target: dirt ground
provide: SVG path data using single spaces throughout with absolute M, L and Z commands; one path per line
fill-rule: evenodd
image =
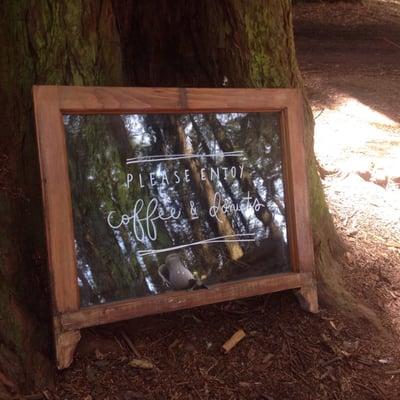
M 339 232 L 348 247 L 343 273 L 345 286 L 377 315 L 383 327 L 379 330 L 366 320 L 342 314 L 323 305 L 320 314 L 312 315 L 302 312 L 292 293 L 283 293 L 153 317 L 149 317 L 85 331 L 73 366 L 58 375 L 56 388 L 45 393 L 46 398 L 63 399 L 265 399 L 269 400 L 296 399 L 400 399 L 400 359 L 398 346 L 400 333 L 400 118 L 398 102 L 400 91 L 400 1 L 365 1 L 361 4 L 300 3 L 295 6 L 295 27 L 298 58 L 316 120 L 315 144 L 327 197 Z M 221 346 L 237 329 L 243 329 L 247 335 L 228 355 L 221 352 Z M 133 359 L 146 360 L 134 364 Z
M 341 3 L 334 5 L 327 4 L 299 5 L 296 9 L 295 21 L 299 62 L 315 117 L 315 150 L 321 165 L 325 192 L 338 230 L 348 246 L 347 260 L 343 273 L 349 289 L 358 296 L 379 315 L 385 326 L 394 331 L 396 341 L 400 332 L 400 119 L 400 109 L 397 102 L 400 94 L 400 1 L 367 1 L 360 5 Z

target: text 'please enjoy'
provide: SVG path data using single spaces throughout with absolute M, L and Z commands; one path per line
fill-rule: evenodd
M 127 173 L 126 182 L 128 188 L 133 185 L 136 185 L 142 188 L 146 187 L 146 183 L 153 187 L 159 184 L 179 184 L 183 182 L 186 183 L 191 182 L 191 174 L 189 169 L 186 169 L 174 171 L 168 171 L 159 169 L 154 172 L 146 173 L 141 172 L 134 175 L 133 173 Z M 203 167 L 199 171 L 201 181 L 212 180 L 243 178 L 244 166 L 245 165 L 241 164 L 237 166 L 227 167 L 209 167 L 207 168 Z

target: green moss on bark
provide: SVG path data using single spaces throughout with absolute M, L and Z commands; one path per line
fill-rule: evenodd
M 39 177 L 32 108 L 32 85 L 37 84 L 67 84 L 110 85 L 121 84 L 122 75 L 119 39 L 110 1 L 78 0 L 56 2 L 40 0 L 34 2 L 21 0 L 0 3 L 0 12 L 0 118 L 3 124 L 0 149 L 2 161 L 0 213 L 0 343 L 0 370 L 20 387 L 26 389 L 37 387 L 48 383 L 52 368 L 49 361 L 51 345 L 50 315 L 48 299 L 46 256 Z
M 245 13 L 244 21 L 250 50 L 250 73 L 251 81 L 254 86 L 281 87 L 298 87 L 304 92 L 304 112 L 306 161 L 309 191 L 311 218 L 313 233 L 314 245 L 319 281 L 325 288 L 324 294 L 335 293 L 334 297 L 344 297 L 339 293 L 343 292 L 340 274 L 340 267 L 336 260 L 343 248 L 335 230 L 328 208 L 320 178 L 317 169 L 317 164 L 313 148 L 314 123 L 311 110 L 307 101 L 301 76 L 296 62 L 290 1 L 260 3 L 256 1 L 251 2 L 252 6 L 244 5 Z M 251 15 L 257 15 L 253 19 Z

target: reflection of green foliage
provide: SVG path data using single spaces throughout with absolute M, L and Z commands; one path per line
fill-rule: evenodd
M 93 284 L 93 292 L 98 294 L 100 299 L 110 300 L 108 296 L 117 297 L 135 294 L 137 284 L 142 273 L 135 258 L 124 257 L 121 247 L 129 253 L 132 247 L 127 232 L 121 232 L 121 237 L 117 238 L 114 233 L 106 224 L 107 212 L 118 207 L 122 211 L 128 207 L 131 195 L 123 184 L 126 178 L 125 158 L 122 158 L 118 147 L 123 148 L 118 135 L 107 135 L 114 130 L 110 129 L 116 122 L 105 116 L 76 117 L 69 116 L 67 141 L 69 149 L 69 169 L 72 186 L 73 207 L 75 224 L 75 234 L 80 255 L 84 264 L 88 264 L 91 276 L 86 277 Z M 83 299 L 83 301 L 94 301 L 94 299 Z M 122 294 L 117 294 L 120 289 Z
M 161 253 L 154 256 L 137 257 L 137 250 L 160 249 L 207 239 L 231 232 L 242 233 L 255 232 L 261 240 L 273 231 L 271 223 L 277 225 L 275 231 L 283 229 L 284 217 L 274 202 L 276 194 L 284 204 L 283 192 L 275 193 L 282 176 L 281 150 L 278 114 L 244 113 L 219 114 L 116 116 L 105 115 L 83 116 L 67 116 L 65 122 L 66 126 L 78 262 L 82 303 L 89 304 L 143 295 L 162 289 L 157 269 L 168 253 Z M 213 180 L 205 193 L 205 187 L 201 181 L 194 179 L 185 184 L 162 184 L 160 172 L 172 176 L 175 171 L 189 170 L 198 175 L 201 168 L 237 167 L 244 161 L 233 158 L 203 158 L 126 165 L 126 158 L 133 157 L 185 153 L 207 154 L 243 149 L 245 156 L 245 175 L 243 179 L 233 178 Z M 181 210 L 181 219 L 174 221 L 157 221 L 157 241 L 151 241 L 148 236 L 143 244 L 135 238 L 131 223 L 114 231 L 107 223 L 107 216 L 110 211 L 115 211 L 116 221 L 124 214 L 131 215 L 136 201 L 140 198 L 147 205 L 153 197 L 158 200 L 160 210 L 167 214 L 174 208 Z M 190 247 L 177 251 L 186 266 L 200 275 L 206 275 L 213 281 L 237 277 L 237 268 L 232 270 L 235 275 L 230 275 L 229 252 L 226 245 L 221 243 L 207 246 Z M 239 203 L 247 192 L 264 204 L 266 211 L 250 215 L 242 212 L 229 216 L 223 230 L 209 214 L 210 198 L 217 191 L 234 204 Z M 274 264 L 255 267 L 243 273 L 243 277 L 265 274 L 267 266 L 272 271 L 285 269 L 286 258 L 283 254 L 281 259 Z M 196 221 L 191 219 L 190 202 L 196 206 L 200 216 Z M 157 185 L 151 187 L 147 178 L 150 172 L 156 173 Z M 241 247 L 246 254 L 256 247 L 253 243 L 241 243 Z M 133 174 L 135 180 L 128 189 L 126 183 L 127 172 Z M 141 188 L 137 181 L 139 172 L 144 178 L 145 187 Z M 281 218 L 276 223 L 275 216 Z

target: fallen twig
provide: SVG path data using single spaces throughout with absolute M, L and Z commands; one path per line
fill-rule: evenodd
M 343 358 L 339 356 L 336 357 L 321 364 L 321 367 L 325 367 L 339 361 L 342 361 Z
M 10 389 L 15 390 L 16 386 L 16 385 L 1 372 L 0 373 L 0 381 L 2 384 Z
M 369 392 L 373 394 L 377 397 L 379 398 L 379 395 L 376 390 L 374 390 L 368 386 L 363 384 L 362 383 L 357 381 L 353 381 L 356 385 L 362 388 L 363 388 Z
M 385 371 L 385 374 L 392 375 L 399 375 L 400 373 L 400 369 L 396 369 L 398 370 L 391 370 Z
M 141 354 L 139 352 L 134 346 L 132 342 L 125 332 L 123 331 L 121 331 L 121 335 L 122 337 L 125 341 L 132 352 L 134 353 L 136 357 L 140 359 L 141 358 Z
M 400 45 L 386 38 L 383 38 L 384 41 L 395 46 L 395 47 L 400 48 Z
M 129 365 L 135 368 L 144 369 L 152 369 L 154 368 L 154 364 L 151 362 L 147 360 L 141 359 L 132 359 L 129 363 Z
M 315 120 L 320 117 L 325 110 L 324 108 L 314 117 L 314 121 Z
M 26 395 L 25 394 L 22 398 L 25 400 L 40 400 L 44 399 L 44 396 L 42 392 L 41 393 L 37 393 Z
M 232 335 L 230 339 L 229 339 L 224 343 L 222 347 L 225 352 L 226 353 L 227 353 L 241 341 L 246 335 L 246 333 L 241 329 L 240 329 Z

